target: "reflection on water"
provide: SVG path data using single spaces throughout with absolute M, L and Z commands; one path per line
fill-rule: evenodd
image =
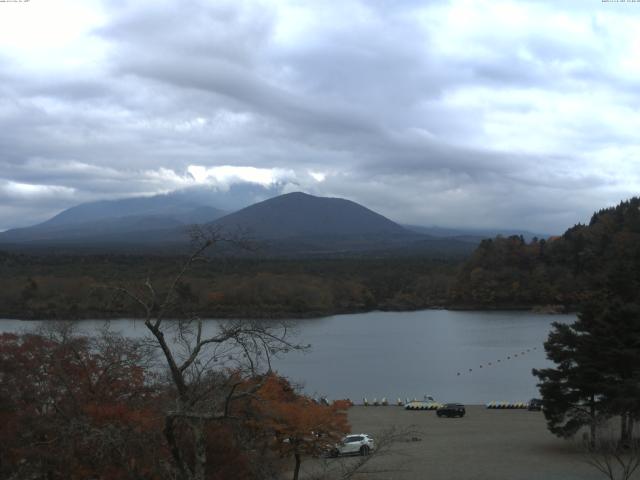
M 536 382 L 530 370 L 550 365 L 544 355 L 543 345 L 553 321 L 572 322 L 575 317 L 536 314 L 525 312 L 457 312 L 442 310 L 426 310 L 414 312 L 376 312 L 298 320 L 296 338 L 297 342 L 313 346 L 308 353 L 293 352 L 274 362 L 275 368 L 295 382 L 303 384 L 307 393 L 335 398 L 350 398 L 358 402 L 365 396 L 369 399 L 385 397 L 393 402 L 399 397 L 421 398 L 426 393 L 441 401 L 447 402 L 482 403 L 492 401 L 525 401 L 537 395 Z M 111 328 L 131 337 L 146 335 L 142 322 L 123 319 L 111 321 Z M 0 331 L 16 331 L 37 326 L 38 322 L 22 322 L 14 320 L 0 320 Z M 100 328 L 104 321 L 84 321 L 81 328 L 85 331 Z

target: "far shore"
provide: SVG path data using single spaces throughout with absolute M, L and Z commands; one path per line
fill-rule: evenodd
M 339 315 L 372 313 L 377 311 L 382 312 L 411 312 L 425 310 L 444 310 L 453 311 L 504 312 L 513 311 L 563 315 L 576 313 L 577 308 L 560 305 L 498 305 L 494 306 L 480 305 L 433 305 L 413 308 L 401 308 L 349 309 L 330 311 L 282 312 L 237 312 L 221 311 L 201 312 L 200 317 L 204 319 L 238 319 L 261 320 L 281 320 L 314 319 Z M 96 312 L 71 317 L 59 316 L 52 317 L 38 312 L 30 312 L 20 315 L 13 312 L 0 312 L 0 319 L 31 321 L 52 321 L 59 320 L 63 321 L 102 320 L 115 320 L 124 318 L 137 319 L 145 319 L 137 312 L 126 313 L 120 312 L 114 313 Z M 176 316 L 175 319 L 186 318 Z

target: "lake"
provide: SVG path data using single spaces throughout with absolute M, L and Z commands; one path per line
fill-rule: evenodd
M 384 397 L 394 402 L 399 398 L 422 398 L 426 393 L 443 402 L 484 403 L 492 401 L 524 401 L 537 396 L 536 379 L 531 373 L 531 369 L 549 366 L 543 347 L 553 321 L 573 322 L 575 315 L 549 315 L 526 312 L 496 312 L 425 310 L 410 312 L 375 312 L 334 316 L 312 319 L 297 320 L 297 341 L 312 344 L 308 353 L 294 352 L 274 361 L 275 368 L 293 381 L 303 384 L 306 392 L 314 396 L 326 396 L 331 399 L 350 398 L 359 404 L 365 396 L 369 401 Z M 124 319 L 110 321 L 112 329 L 135 338 L 146 333 L 143 322 Z M 33 328 L 40 323 L 0 319 L 0 331 L 16 331 Z M 88 332 L 103 325 L 104 321 L 88 320 L 81 322 L 81 330 Z

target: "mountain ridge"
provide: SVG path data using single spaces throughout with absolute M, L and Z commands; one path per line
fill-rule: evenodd
M 212 225 L 225 229 L 250 228 L 259 237 L 265 239 L 282 239 L 290 237 L 305 237 L 311 235 L 321 235 L 325 236 L 342 235 L 393 234 L 409 234 L 407 230 L 385 217 L 353 201 L 334 197 L 320 197 L 300 192 L 291 192 L 254 204 L 236 212 L 231 213 L 214 221 Z
M 333 197 L 320 197 L 301 192 L 292 192 L 263 200 L 228 214 L 210 205 L 202 205 L 186 196 L 171 195 L 86 203 L 73 207 L 38 225 L 0 233 L 0 247 L 11 250 L 47 248 L 61 249 L 66 253 L 93 251 L 129 251 L 138 253 L 148 251 L 186 251 L 189 246 L 188 225 L 201 224 L 215 229 L 225 236 L 235 236 L 238 232 L 260 243 L 260 254 L 282 256 L 347 255 L 360 252 L 386 252 L 390 255 L 405 255 L 409 252 L 469 253 L 474 244 L 462 241 L 438 238 L 411 231 L 366 207 L 350 200 Z M 225 255 L 230 249 L 221 248 Z

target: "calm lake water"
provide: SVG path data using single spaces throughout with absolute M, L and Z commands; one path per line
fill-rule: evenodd
M 430 395 L 443 402 L 484 403 L 491 401 L 525 401 L 537 395 L 536 378 L 531 375 L 531 369 L 548 366 L 543 347 L 553 321 L 570 322 L 576 320 L 573 315 L 546 315 L 527 312 L 458 312 L 443 310 L 427 310 L 414 312 L 376 312 L 298 320 L 296 337 L 299 343 L 312 344 L 309 353 L 293 352 L 274 362 L 277 371 L 303 386 L 308 394 L 332 398 L 350 398 L 359 404 L 365 396 L 369 400 L 385 397 L 392 401 Z M 111 329 L 136 338 L 146 333 L 143 322 L 124 319 L 110 321 Z M 15 320 L 0 320 L 0 331 L 17 331 L 34 329 L 41 322 L 23 322 Z M 81 321 L 81 330 L 88 332 L 104 325 L 104 321 Z

